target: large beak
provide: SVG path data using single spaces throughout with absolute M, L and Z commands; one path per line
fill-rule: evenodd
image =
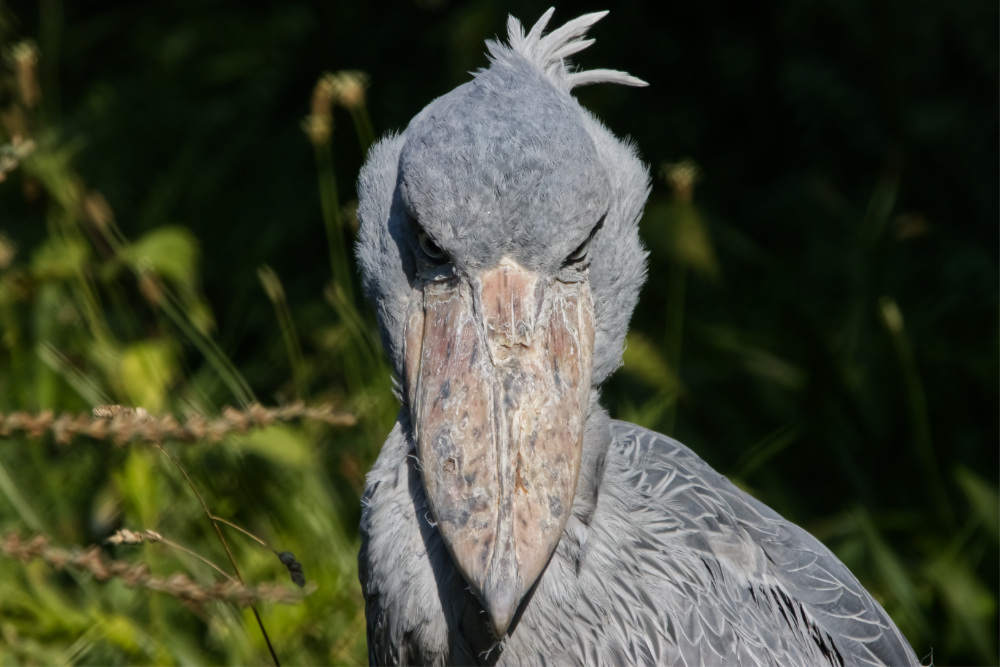
M 589 401 L 594 339 L 593 304 L 587 282 L 567 283 L 545 280 L 505 258 L 497 267 L 473 277 L 423 283 L 411 303 L 407 321 L 405 349 L 405 382 L 423 480 L 433 516 L 452 558 L 489 615 L 496 638 L 504 636 L 522 600 L 546 566 L 570 515 L 579 473 L 586 411 Z

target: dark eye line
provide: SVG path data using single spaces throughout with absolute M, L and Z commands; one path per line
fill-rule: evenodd
M 599 220 L 590 233 L 586 240 L 571 253 L 567 257 L 564 261 L 564 266 L 570 266 L 582 263 L 587 257 L 589 253 L 589 249 L 592 242 L 597 233 L 603 226 L 606 217 L 606 213 Z

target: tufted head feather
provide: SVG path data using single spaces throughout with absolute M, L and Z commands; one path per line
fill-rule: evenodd
M 552 11 L 548 10 L 526 35 L 518 19 L 508 19 L 508 43 L 488 42 L 491 66 L 476 73 L 474 79 L 430 103 L 400 135 L 389 135 L 373 147 L 358 180 L 361 229 L 357 252 L 367 293 L 376 306 L 383 341 L 399 375 L 402 371 L 403 323 L 417 269 L 415 255 L 421 228 L 452 258 L 456 273 L 469 275 L 494 265 L 503 255 L 547 276 L 556 277 L 565 257 L 584 241 L 603 217 L 603 224 L 592 242 L 589 281 L 594 300 L 596 339 L 592 384 L 599 385 L 618 366 L 629 319 L 645 275 L 645 254 L 636 229 L 648 193 L 649 177 L 632 144 L 617 139 L 569 94 L 574 87 L 599 82 L 645 85 L 640 79 L 612 70 L 571 71 L 564 60 L 592 43 L 584 33 L 607 12 L 584 15 L 543 36 Z
M 526 35 L 520 21 L 512 16 L 508 17 L 508 41 L 507 45 L 491 40 L 487 41 L 487 47 L 493 62 L 504 61 L 512 57 L 521 57 L 545 74 L 552 84 L 567 92 L 578 86 L 600 83 L 615 83 L 632 86 L 647 86 L 646 82 L 624 72 L 606 69 L 570 72 L 564 60 L 595 43 L 593 39 L 582 39 L 591 26 L 609 13 L 605 11 L 583 15 L 546 35 L 542 34 L 554 12 L 554 8 L 550 8 L 540 18 Z

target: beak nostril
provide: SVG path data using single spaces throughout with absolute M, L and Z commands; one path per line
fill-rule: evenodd
M 445 473 L 450 474 L 455 474 L 457 470 L 457 463 L 455 457 L 448 457 L 445 461 L 443 465 L 443 469 Z

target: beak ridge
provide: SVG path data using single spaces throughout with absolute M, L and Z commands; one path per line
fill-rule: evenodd
M 544 283 L 538 275 L 505 258 L 499 265 L 467 281 L 460 278 L 425 285 L 412 302 L 407 321 L 405 379 L 424 487 L 439 531 L 455 563 L 487 611 L 495 637 L 506 634 L 522 600 L 546 566 L 567 521 L 575 493 L 580 464 L 585 415 L 589 400 L 594 337 L 593 306 L 587 283 Z

